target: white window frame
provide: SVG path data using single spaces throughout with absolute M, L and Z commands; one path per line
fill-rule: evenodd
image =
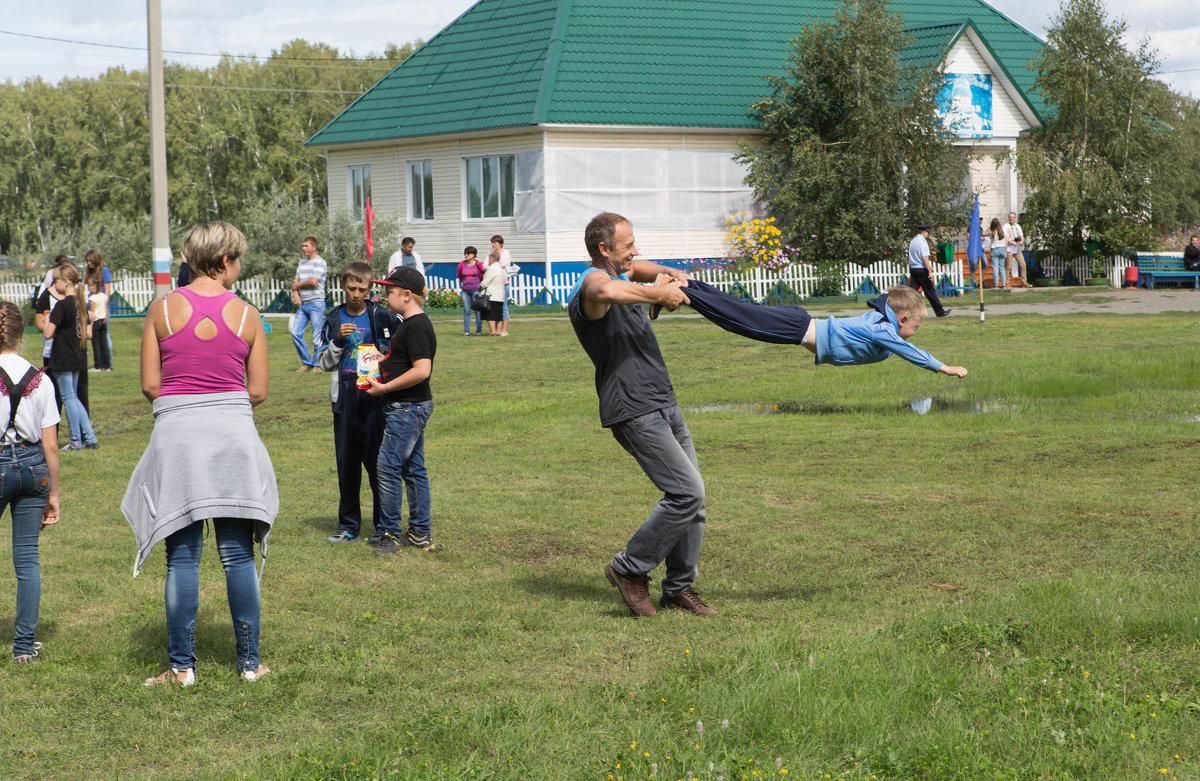
M 371 164 L 347 165 L 347 202 L 351 210 L 356 217 L 363 217 L 366 200 L 371 197 Z M 361 199 L 356 197 L 361 193 Z
M 406 160 L 406 183 L 408 203 L 408 219 L 410 223 L 429 222 L 435 221 L 436 213 L 434 209 L 433 178 L 433 165 L 431 159 Z M 419 194 L 414 187 L 414 176 L 421 176 L 422 188 Z
M 514 154 L 497 154 L 463 158 L 463 220 L 468 221 L 480 221 L 504 219 L 512 219 L 515 212 L 515 192 L 516 178 Z M 495 214 L 488 214 L 488 193 L 482 192 L 487 184 L 495 185 L 488 188 L 495 197 Z M 477 203 L 472 203 L 472 179 L 477 179 L 479 186 L 479 198 Z M 506 193 L 502 191 L 505 164 L 507 165 L 511 189 Z M 472 207 L 478 207 L 476 214 L 472 215 Z

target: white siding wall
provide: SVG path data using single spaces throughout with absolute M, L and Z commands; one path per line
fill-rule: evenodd
M 1006 151 L 1008 147 L 994 146 L 996 147 L 979 146 L 972 148 L 972 156 L 970 164 L 972 189 L 980 193 L 980 213 L 986 229 L 993 217 L 999 217 L 1002 224 L 1007 220 L 1006 216 L 1009 210 L 1009 177 L 1007 164 L 996 167 L 993 157 L 996 153 Z
M 474 245 L 484 258 L 490 249 L 489 238 L 497 233 L 505 237 L 505 245 L 517 263 L 544 262 L 544 238 L 540 235 L 518 235 L 512 218 L 476 220 L 465 220 L 463 158 L 477 155 L 508 154 L 541 147 L 541 132 L 526 132 L 520 134 L 483 139 L 429 139 L 393 146 L 354 150 L 330 150 L 330 206 L 347 203 L 344 169 L 348 165 L 370 162 L 372 166 L 372 204 L 376 215 L 394 217 L 399 221 L 400 234 L 414 237 L 417 251 L 425 262 L 458 261 L 465 246 Z M 432 161 L 434 221 L 409 222 L 407 162 L 427 159 Z
M 638 229 L 635 223 L 635 236 L 641 258 L 651 260 L 707 258 L 723 256 L 726 251 L 725 234 L 723 230 L 701 231 L 650 231 Z M 548 234 L 549 254 L 551 260 L 556 262 L 589 261 L 581 232 L 553 232 Z
M 371 197 L 373 210 L 378 214 L 396 211 L 399 198 L 399 177 L 396 167 L 396 159 L 392 149 L 385 147 L 346 150 L 331 150 L 328 155 L 329 207 L 346 206 L 350 203 L 347 167 L 367 164 L 371 165 Z
M 1027 128 L 1029 124 L 1018 108 L 1014 98 L 1004 87 L 1001 77 L 990 70 L 982 54 L 971 41 L 965 34 L 958 41 L 952 49 L 946 60 L 945 72 L 949 73 L 992 74 L 993 98 L 992 114 L 994 138 L 1014 138 L 1023 130 Z

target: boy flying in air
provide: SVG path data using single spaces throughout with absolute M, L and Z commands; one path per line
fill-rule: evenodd
M 755 340 L 773 343 L 801 345 L 816 355 L 815 363 L 843 366 L 875 363 L 895 354 L 922 368 L 960 378 L 967 376 L 966 367 L 948 366 L 907 341 L 919 328 L 924 317 L 925 305 L 920 293 L 906 286 L 892 287 L 884 294 L 867 302 L 872 311 L 855 318 L 833 317 L 823 320 L 814 318 L 800 306 L 768 307 L 744 301 L 701 281 L 689 278 L 681 282 L 675 278 L 660 278 L 656 284 L 682 284 L 690 306 L 705 317 L 726 330 Z M 651 319 L 656 319 L 660 307 L 651 307 Z

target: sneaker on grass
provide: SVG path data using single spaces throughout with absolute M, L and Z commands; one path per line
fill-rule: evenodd
M 404 536 L 401 543 L 402 547 L 415 548 L 427 552 L 436 552 L 439 548 L 432 542 L 431 535 L 418 536 L 410 532 Z
M 339 530 L 336 534 L 327 538 L 327 543 L 337 543 L 352 542 L 357 540 L 358 536 L 345 530 Z
M 403 539 L 388 532 L 379 532 L 380 540 L 375 547 L 374 555 L 381 556 L 393 555 L 398 552 L 403 545 Z

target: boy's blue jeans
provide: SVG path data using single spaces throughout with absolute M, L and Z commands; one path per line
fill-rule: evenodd
M 324 321 L 325 303 L 322 299 L 301 303 L 294 317 L 291 333 L 293 341 L 303 365 L 316 368 L 316 354 L 322 349 L 321 332 Z M 310 355 L 304 334 L 309 322 L 311 326 L 313 343 L 313 350 Z
M 627 576 L 646 575 L 665 560 L 666 573 L 662 581 L 662 592 L 673 597 L 692 585 L 698 574 L 697 564 L 705 527 L 705 490 L 691 436 L 677 405 L 613 425 L 612 433 L 625 450 L 635 457 L 644 472 L 664 495 L 628 543 L 625 550 L 616 555 L 611 563 L 616 571 Z
M 414 536 L 421 537 L 430 535 L 431 493 L 424 460 L 424 428 L 433 411 L 433 401 L 417 402 L 392 402 L 384 405 L 385 426 L 377 464 L 380 510 L 379 530 L 400 538 L 403 500 L 406 494 L 409 507 L 408 530 Z
M 14 656 L 32 654 L 39 615 L 40 591 L 40 570 L 38 544 L 42 518 L 49 490 L 48 472 L 41 445 L 17 444 L 0 446 L 0 513 L 7 506 L 11 508 L 12 535 L 12 556 L 17 581 L 16 598 Z
M 235 634 L 238 670 L 256 670 L 260 662 L 258 645 L 260 621 L 260 599 L 259 580 L 254 561 L 254 522 L 246 519 L 217 518 L 212 521 L 219 554 L 226 577 L 227 597 Z M 195 650 L 195 630 L 199 599 L 199 568 L 203 545 L 203 523 L 196 522 L 166 537 L 167 575 L 165 590 L 169 663 L 175 669 L 194 669 L 196 663 Z

